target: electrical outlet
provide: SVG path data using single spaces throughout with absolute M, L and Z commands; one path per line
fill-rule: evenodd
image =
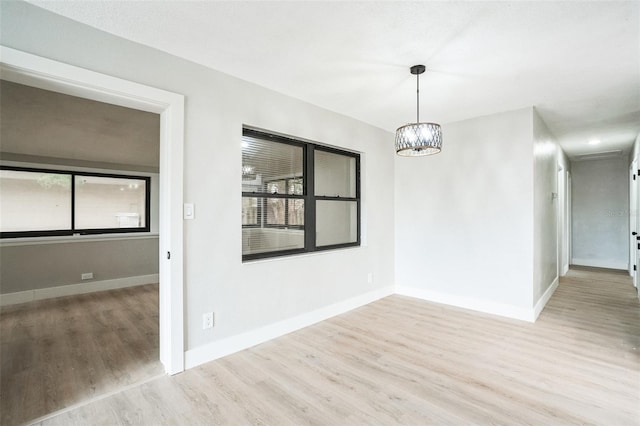
M 203 329 L 208 329 L 213 327 L 214 325 L 214 312 L 210 312 L 208 313 L 203 314 Z
M 81 280 L 86 280 L 93 279 L 93 273 L 91 272 L 87 273 L 82 273 L 81 276 Z
M 371 272 L 369 272 L 367 276 L 367 282 L 370 283 L 368 284 L 373 283 L 373 273 Z

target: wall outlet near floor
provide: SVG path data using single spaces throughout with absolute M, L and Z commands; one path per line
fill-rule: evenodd
M 81 280 L 86 280 L 93 279 L 94 277 L 92 272 L 87 272 L 89 273 L 82 273 L 81 276 Z
M 367 282 L 370 283 L 368 284 L 373 283 L 373 273 L 371 272 L 369 272 L 367 276 Z
M 203 314 L 203 329 L 208 329 L 213 327 L 214 325 L 214 314 L 213 312 L 210 312 Z

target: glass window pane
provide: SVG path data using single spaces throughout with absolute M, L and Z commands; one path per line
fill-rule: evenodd
M 287 188 L 284 179 L 293 178 L 301 178 L 303 174 L 303 148 L 299 146 L 276 142 L 263 140 L 251 137 L 243 136 L 242 153 L 243 187 L 243 191 L 252 192 L 273 193 L 274 181 L 278 181 L 283 185 L 277 189 L 279 194 L 286 194 Z
M 271 181 L 267 183 L 267 192 L 271 194 L 286 194 L 287 189 L 286 180 L 279 180 L 275 181 Z
M 266 225 L 280 225 L 284 226 L 286 224 L 285 219 L 285 199 L 279 198 L 267 198 L 266 201 Z
M 316 205 L 316 246 L 323 246 L 353 242 L 357 242 L 357 201 L 351 201 L 317 200 Z
M 315 191 L 315 196 L 325 196 L 356 197 L 356 161 L 354 157 L 316 150 L 314 163 Z
M 299 199 L 267 198 L 265 202 L 266 206 L 266 225 L 283 226 L 300 226 L 304 225 L 304 199 Z
M 288 194 L 293 195 L 304 195 L 303 186 L 303 179 L 301 178 L 296 178 L 294 179 L 289 179 L 288 182 Z
M 259 192 L 260 190 L 260 185 L 254 185 L 246 184 L 244 180 L 243 183 L 242 188 L 242 192 Z
M 79 230 L 86 229 L 125 228 L 145 228 L 146 211 L 146 181 L 142 179 L 135 179 L 91 176 L 76 176 L 75 181 L 76 194 L 75 201 L 75 228 Z
M 71 175 L 63 174 L 5 170 L 0 170 L 0 231 L 5 232 L 71 230 Z
M 300 199 L 288 199 L 288 226 L 304 226 L 304 200 Z
M 243 255 L 246 255 L 304 248 L 304 230 L 296 228 L 283 227 L 245 227 L 242 229 L 243 247 Z M 256 200 L 256 205 L 260 205 L 264 202 L 267 206 L 272 205 L 276 205 L 284 211 L 284 207 L 287 202 L 292 204 L 299 204 L 299 209 L 303 212 L 304 207 L 302 199 L 277 199 L 251 198 L 247 197 L 243 199 Z M 273 224 L 284 225 L 284 215 L 278 217 L 278 224 L 275 218 L 271 218 Z M 269 212 L 266 217 L 269 218 Z
M 242 225 L 258 225 L 258 198 L 252 197 L 242 197 Z

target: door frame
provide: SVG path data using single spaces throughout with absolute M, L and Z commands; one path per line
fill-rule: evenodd
M 556 191 L 557 196 L 556 209 L 556 222 L 557 234 L 556 238 L 557 252 L 557 276 L 559 277 L 563 275 L 563 263 L 565 247 L 564 246 L 564 236 L 565 228 L 564 230 L 565 196 L 565 185 L 564 168 L 559 164 L 556 176 Z
M 567 274 L 570 268 L 571 250 L 571 231 L 572 233 L 571 224 L 571 210 L 572 206 L 571 201 L 571 174 L 569 170 L 565 170 L 565 200 L 564 204 L 565 208 L 563 221 L 565 228 L 563 239 L 564 252 L 563 255 L 563 275 Z
M 637 238 L 631 234 L 639 231 L 640 219 L 638 216 L 638 206 L 640 202 L 638 191 L 638 180 L 640 176 L 637 175 L 638 167 L 638 159 L 634 158 L 630 164 L 629 175 L 629 260 L 629 273 L 632 277 L 634 287 L 638 287 L 638 277 L 639 271 L 633 269 L 636 264 L 636 269 L 640 266 L 638 263 L 638 259 Z
M 569 270 L 570 248 L 570 176 L 569 171 L 565 169 L 562 165 L 558 165 L 557 178 L 557 260 L 558 276 L 565 276 Z
M 160 157 L 159 244 L 159 320 L 160 360 L 168 374 L 175 374 L 184 371 L 183 253 L 183 223 L 182 219 L 183 189 L 184 111 L 184 99 L 183 95 L 144 85 L 49 59 L 0 45 L 0 70 L 4 80 L 97 101 L 160 114 Z

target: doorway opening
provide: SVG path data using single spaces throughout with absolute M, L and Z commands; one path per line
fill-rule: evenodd
M 183 186 L 183 147 L 184 99 L 182 95 L 147 86 L 51 60 L 6 47 L 0 45 L 0 69 L 4 80 L 24 85 L 110 104 L 160 114 L 160 165 L 159 188 L 159 287 L 158 292 L 159 314 L 159 355 L 164 371 L 170 375 L 184 371 L 183 263 L 183 225 L 182 220 Z

